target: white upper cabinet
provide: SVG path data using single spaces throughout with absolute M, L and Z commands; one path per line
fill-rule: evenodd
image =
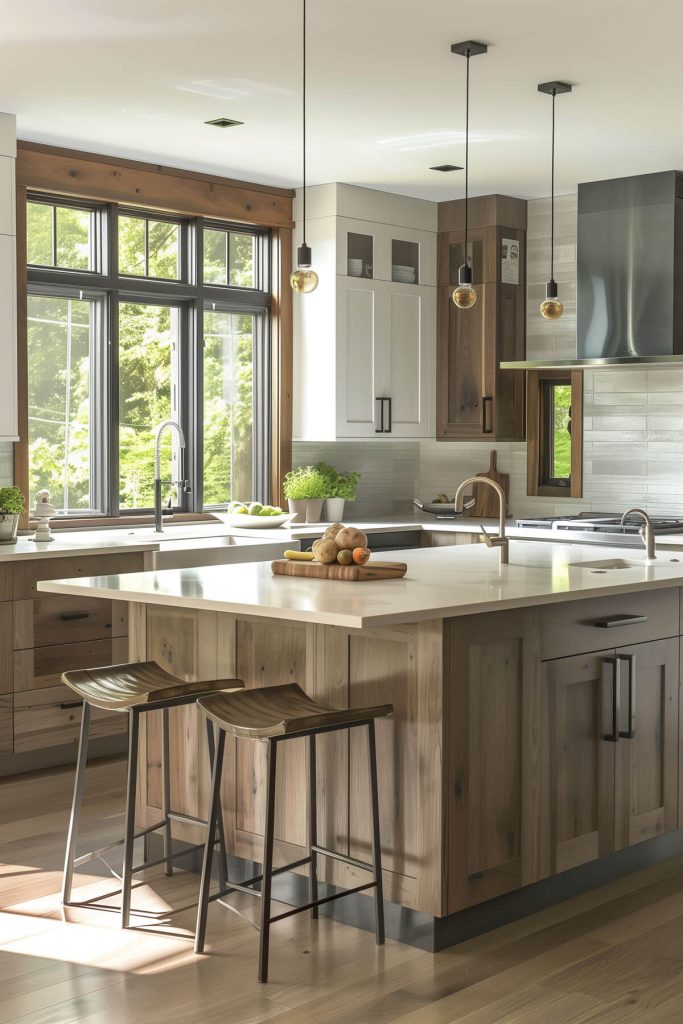
M 306 296 L 294 295 L 294 438 L 305 440 L 420 438 L 434 435 L 437 204 L 337 183 L 307 190 L 307 239 L 313 250 L 313 265 L 321 280 L 317 291 Z M 301 242 L 300 232 L 294 231 L 294 248 Z
M 15 192 L 16 128 L 15 115 L 0 113 L 0 440 L 17 441 L 18 437 L 17 352 L 16 249 Z

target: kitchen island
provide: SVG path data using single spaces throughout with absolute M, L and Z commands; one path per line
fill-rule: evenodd
M 298 681 L 315 699 L 338 707 L 391 702 L 395 716 L 377 724 L 385 898 L 403 908 L 400 935 L 436 948 L 472 931 L 562 897 L 565 893 L 682 848 L 679 771 L 679 650 L 683 565 L 671 552 L 650 566 L 632 552 L 512 541 L 509 565 L 499 565 L 497 553 L 480 545 L 400 552 L 409 569 L 403 580 L 357 584 L 275 577 L 265 563 L 134 573 L 39 583 L 40 591 L 128 602 L 132 659 L 152 658 L 177 676 L 189 679 L 238 675 L 251 687 Z M 370 842 L 365 745 L 353 735 L 321 736 L 318 752 L 320 827 L 324 845 L 366 860 Z M 246 860 L 261 860 L 264 768 L 261 747 L 232 740 L 226 747 L 224 814 L 230 850 Z M 173 804 L 190 815 L 204 812 L 208 790 L 203 730 L 195 708 L 173 712 Z M 305 750 L 293 740 L 281 763 L 276 829 L 278 857 L 292 861 L 305 854 Z M 160 804 L 159 733 L 155 723 L 145 733 L 139 805 L 140 823 L 156 821 Z M 356 869 L 332 862 L 325 879 L 337 884 L 360 884 Z M 187 827 L 186 838 L 201 841 L 201 834 Z

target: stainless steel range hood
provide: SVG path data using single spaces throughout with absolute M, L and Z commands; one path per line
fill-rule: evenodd
M 654 368 L 683 363 L 683 172 L 671 171 L 578 185 L 577 281 L 577 358 L 502 362 L 500 368 L 521 369 L 544 368 L 601 368 L 646 365 Z

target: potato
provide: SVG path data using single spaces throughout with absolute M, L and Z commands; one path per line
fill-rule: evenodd
M 335 539 L 338 533 L 344 528 L 343 524 L 338 523 L 334 523 L 329 526 L 326 530 L 324 534 L 322 539 Z
M 345 566 L 351 565 L 353 561 L 353 557 L 352 552 L 348 549 L 343 549 L 338 551 L 336 558 L 339 564 Z
M 353 527 L 345 527 L 336 534 L 335 541 L 338 548 L 352 550 L 359 547 L 366 548 L 368 543 L 366 534 L 362 531 Z
M 313 543 L 312 550 L 316 560 L 324 564 L 330 564 L 336 561 L 337 555 L 337 547 L 335 543 L 332 539 L 320 539 Z

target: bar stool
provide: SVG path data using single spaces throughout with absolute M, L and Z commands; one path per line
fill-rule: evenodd
M 71 899 L 74 871 L 76 867 L 103 856 L 107 852 L 123 844 L 123 863 L 121 895 L 121 928 L 129 927 L 132 881 L 133 875 L 145 869 L 164 863 L 167 876 L 173 874 L 173 860 L 182 854 L 172 852 L 171 820 L 203 825 L 209 824 L 202 819 L 172 811 L 170 804 L 169 741 L 169 709 L 195 703 L 199 696 L 244 688 L 240 679 L 221 679 L 210 681 L 186 682 L 171 675 L 153 661 L 64 672 L 61 680 L 83 700 L 82 719 L 71 815 L 68 832 L 62 891 L 62 904 L 66 906 L 92 906 L 93 902 L 73 903 Z M 76 857 L 80 812 L 85 779 L 91 707 L 129 714 L 129 736 L 126 805 L 124 838 L 99 849 Z M 162 820 L 135 833 L 135 815 L 140 715 L 155 711 L 162 711 Z M 148 850 L 149 835 L 163 828 L 163 858 L 149 862 Z M 221 845 L 220 877 L 225 878 L 227 860 L 221 815 L 216 841 L 216 829 L 211 829 L 213 840 Z M 213 772 L 215 760 L 214 730 L 207 719 L 207 738 L 210 764 Z M 134 841 L 144 836 L 144 861 L 136 867 L 133 863 Z M 205 844 L 198 844 L 190 849 L 200 849 Z
M 384 920 L 374 719 L 392 714 L 393 705 L 344 709 L 331 708 L 317 704 L 295 683 L 248 690 L 233 694 L 219 694 L 200 698 L 197 705 L 218 728 L 218 739 L 213 771 L 209 825 L 204 853 L 194 952 L 203 953 L 209 901 L 225 898 L 230 892 L 239 891 L 262 897 L 258 981 L 265 983 L 268 977 L 270 924 L 308 910 L 317 919 L 319 906 L 350 894 L 375 889 L 376 944 L 384 944 Z M 220 811 L 220 793 L 226 732 L 241 738 L 265 742 L 267 746 L 267 780 L 263 872 L 241 883 L 219 881 L 219 892 L 210 896 L 212 860 Z M 372 863 L 367 863 L 319 846 L 317 840 L 316 767 L 316 735 L 363 726 L 368 728 L 372 817 Z M 274 869 L 273 862 L 277 748 L 282 741 L 308 736 L 308 856 Z M 273 916 L 270 911 L 272 878 L 276 875 L 309 863 L 309 901 L 304 905 Z M 317 858 L 320 854 L 372 873 L 373 881 L 318 899 Z M 256 890 L 251 887 L 260 882 L 261 890 Z

